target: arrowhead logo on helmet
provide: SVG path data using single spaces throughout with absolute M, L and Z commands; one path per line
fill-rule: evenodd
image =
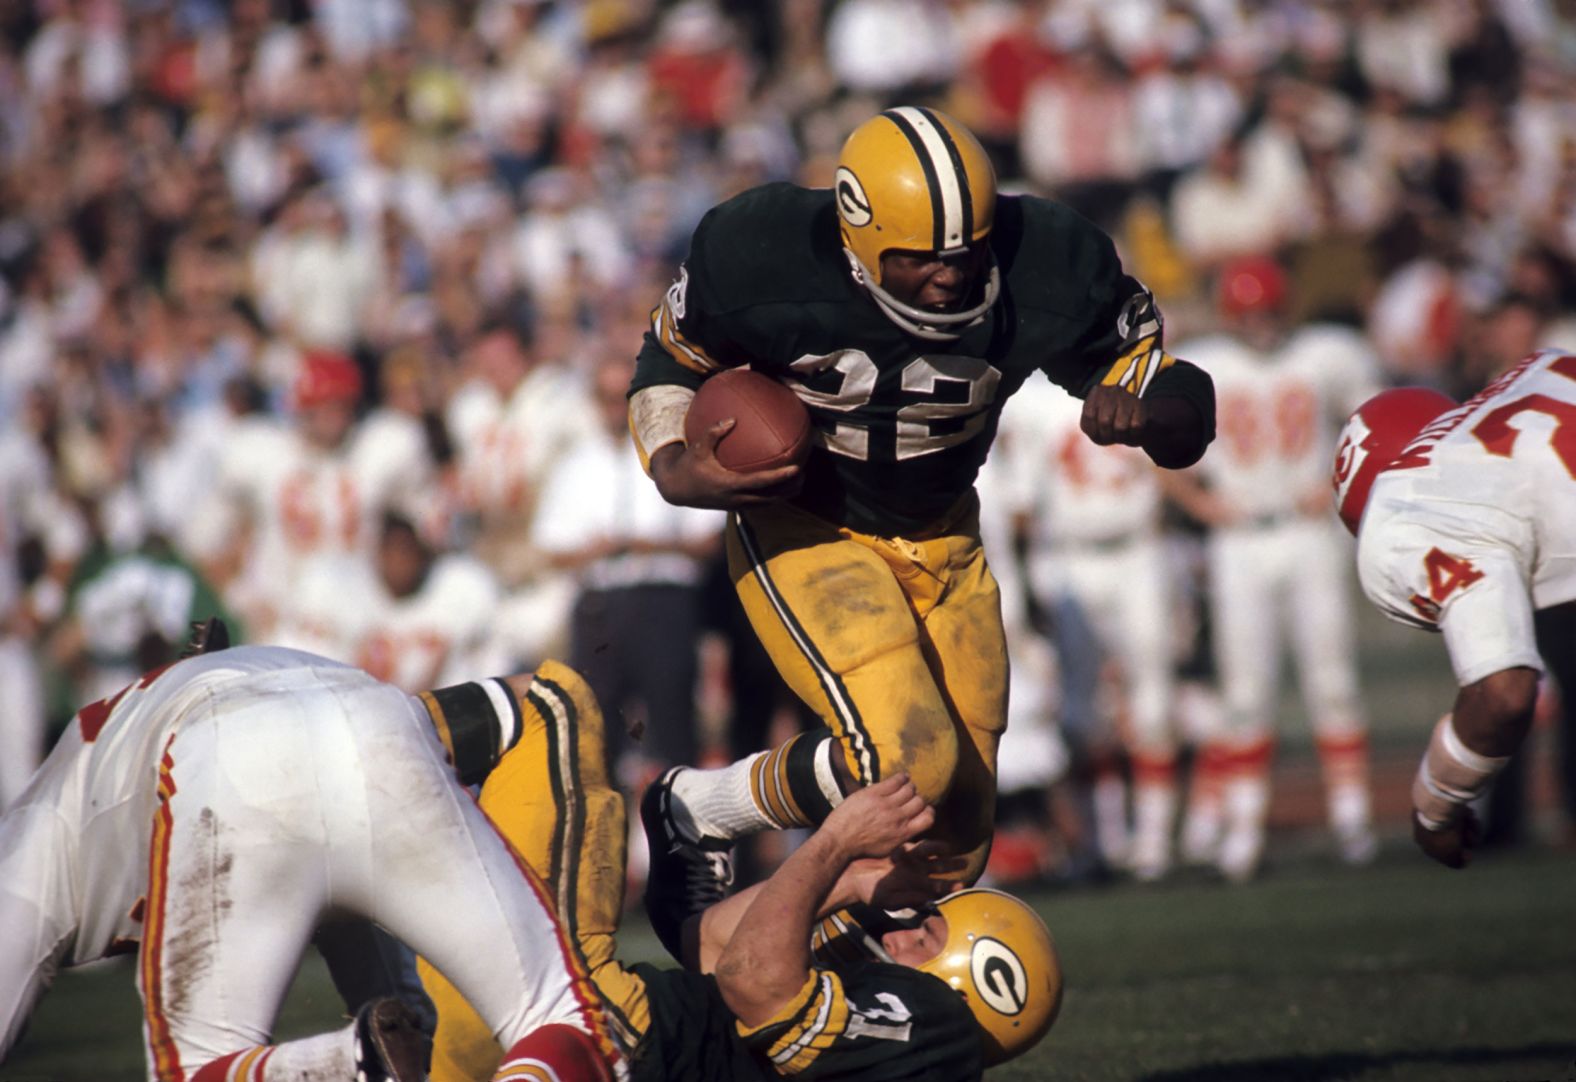
M 1440 392 L 1425 388 L 1412 387 L 1387 390 L 1369 399 L 1352 414 L 1341 431 L 1332 471 L 1332 486 L 1339 516 L 1350 532 L 1356 536 L 1375 479 L 1393 464 L 1410 443 L 1436 418 L 1458 406 L 1456 402 Z

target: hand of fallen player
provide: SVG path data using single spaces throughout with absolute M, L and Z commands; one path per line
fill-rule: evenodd
M 650 459 L 651 474 L 665 500 L 674 505 L 730 510 L 766 504 L 796 494 L 802 481 L 802 470 L 796 465 L 751 473 L 737 472 L 722 465 L 716 458 L 716 445 L 735 425 L 734 419 L 726 419 L 709 428 L 701 439 L 694 444 L 671 443 L 659 449 Z
M 1470 808 L 1462 807 L 1460 816 L 1450 825 L 1439 830 L 1429 830 L 1414 814 L 1413 821 L 1414 840 L 1421 850 L 1431 858 L 1448 867 L 1455 869 L 1465 868 L 1471 861 L 1472 852 L 1479 844 L 1481 833 L 1479 822 Z
M 1147 433 L 1149 406 L 1144 400 L 1118 386 L 1097 385 L 1086 395 L 1081 420 L 1081 429 L 1089 439 L 1099 445 L 1122 444 L 1132 446 L 1141 446 Z
M 849 858 L 888 856 L 901 845 L 927 830 L 934 823 L 934 809 L 927 804 L 907 776 L 900 773 L 854 792 L 828 817 L 822 828 L 836 838 Z
M 957 878 L 967 866 L 967 858 L 956 854 L 944 843 L 937 840 L 922 840 L 901 845 L 887 857 L 861 859 L 853 862 L 845 872 L 844 877 L 848 893 L 859 901 L 885 910 L 917 907 L 931 902 L 958 887 Z

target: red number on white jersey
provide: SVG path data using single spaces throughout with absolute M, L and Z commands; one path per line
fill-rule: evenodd
M 375 631 L 364 638 L 357 652 L 356 665 L 379 679 L 412 690 L 428 687 L 434 683 L 448 651 L 447 637 L 432 631 L 422 631 L 407 633 Z
M 1312 390 L 1304 384 L 1293 384 L 1278 389 L 1273 407 L 1280 454 L 1284 459 L 1294 461 L 1308 453 L 1314 441 L 1318 418 L 1318 401 Z
M 1130 448 L 1119 446 L 1102 446 L 1094 444 L 1079 430 L 1070 430 L 1053 451 L 1053 464 L 1059 477 L 1075 489 L 1088 490 L 1097 487 L 1104 491 L 1119 491 L 1130 486 L 1147 463 L 1139 461 Z
M 1576 479 L 1576 425 L 1567 425 L 1576 415 L 1576 404 L 1542 394 L 1534 393 L 1511 401 L 1492 410 L 1471 430 L 1489 453 L 1503 457 L 1512 457 L 1520 430 L 1510 425 L 1511 419 L 1526 411 L 1541 413 L 1554 419 L 1555 425 L 1549 444 L 1572 477 Z M 1576 356 L 1562 356 L 1549 365 L 1549 370 L 1576 381 Z
M 1469 560 L 1446 553 L 1434 546 L 1424 557 L 1424 564 L 1428 577 L 1430 598 L 1437 604 L 1442 603 L 1455 591 L 1480 580 L 1485 576 Z
M 1235 460 L 1242 465 L 1255 464 L 1272 455 L 1286 461 L 1295 461 L 1307 454 L 1313 445 L 1319 418 L 1319 404 L 1316 394 L 1305 384 L 1295 383 L 1276 388 L 1270 397 L 1250 392 L 1225 392 L 1219 396 L 1217 404 L 1217 426 L 1219 435 Z
M 334 544 L 345 549 L 354 549 L 360 532 L 360 507 L 354 480 L 348 471 L 337 471 L 329 484 L 324 475 L 303 469 L 290 475 L 280 488 L 280 514 L 285 536 L 292 549 L 301 552 L 310 552 L 324 548 L 329 541 L 325 518 L 337 517 Z

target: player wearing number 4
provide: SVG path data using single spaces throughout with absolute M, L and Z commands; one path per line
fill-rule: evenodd
M 1007 658 L 998 592 L 981 550 L 973 482 L 995 434 L 1002 403 L 1037 369 L 1084 400 L 1082 428 L 1094 442 L 1138 445 L 1163 467 L 1196 462 L 1214 433 L 1214 403 L 1208 376 L 1162 351 L 1160 317 L 1146 288 L 1123 272 L 1110 238 L 1066 207 L 1041 198 L 998 195 L 992 166 L 970 132 L 935 110 L 901 106 L 862 123 L 843 146 L 834 190 L 810 190 L 779 183 L 746 192 L 712 209 L 696 229 L 682 273 L 653 314 L 630 393 L 631 424 L 656 485 L 670 503 L 732 509 L 727 538 L 732 576 L 753 625 L 785 679 L 830 727 L 716 773 L 680 770 L 663 781 L 676 845 L 702 848 L 693 865 L 714 867 L 713 884 L 727 876 L 724 852 L 730 839 L 755 830 L 820 823 L 849 790 L 902 770 L 938 809 L 937 834 L 971 857 L 963 878 L 978 877 L 992 828 L 996 747 L 1004 723 Z M 697 387 L 718 371 L 745 365 L 785 382 L 806 403 L 818 440 L 804 465 L 747 475 L 726 470 L 713 457 L 728 421 L 686 446 L 682 420 Z
M 1364 592 L 1383 613 L 1399 622 L 1442 632 L 1459 687 L 1453 710 L 1437 723 L 1413 785 L 1414 838 L 1427 855 L 1451 867 L 1464 867 L 1476 842 L 1477 824 L 1467 804 L 1483 793 L 1524 739 L 1531 721 L 1545 659 L 1566 688 L 1575 686 L 1569 621 L 1576 601 L 1576 451 L 1569 422 L 1576 420 L 1576 356 L 1545 350 L 1530 356 L 1461 407 L 1437 392 L 1410 388 L 1384 392 L 1364 404 L 1349 420 L 1337 449 L 1333 481 L 1341 518 L 1358 537 L 1358 569 Z

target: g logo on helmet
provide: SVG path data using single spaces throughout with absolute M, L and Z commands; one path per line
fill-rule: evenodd
M 835 175 L 835 190 L 837 204 L 840 216 L 849 226 L 857 228 L 862 227 L 870 223 L 873 217 L 869 199 L 862 185 L 852 171 L 845 166 L 840 166 Z
M 972 981 L 982 1000 L 1000 1014 L 1011 1016 L 1019 1014 L 1028 1002 L 1028 978 L 1024 965 L 1016 953 L 1000 941 L 989 937 L 980 937 L 975 943 L 971 952 L 970 963 Z

